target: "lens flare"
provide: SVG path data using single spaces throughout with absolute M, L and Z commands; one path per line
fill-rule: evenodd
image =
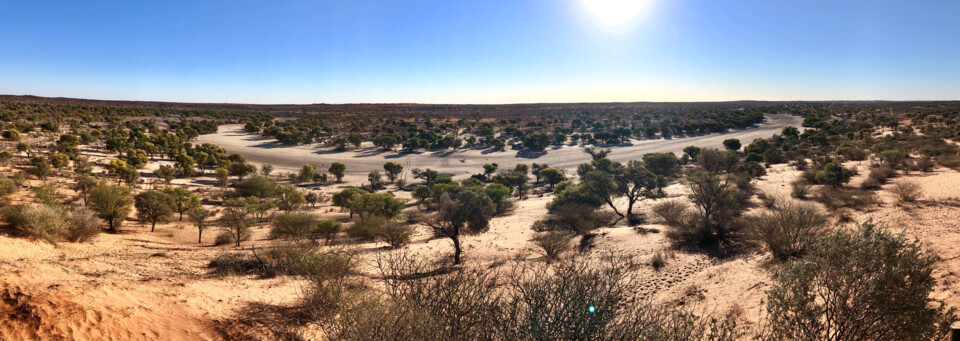
M 650 0 L 581 0 L 586 12 L 601 25 L 614 29 L 621 28 L 631 23 L 648 7 Z

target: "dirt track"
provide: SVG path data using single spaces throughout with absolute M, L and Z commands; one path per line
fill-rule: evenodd
M 582 146 L 565 146 L 549 150 L 544 154 L 532 155 L 528 153 L 510 150 L 499 152 L 476 149 L 440 152 L 405 153 L 383 152 L 365 144 L 361 149 L 338 153 L 332 152 L 330 148 L 317 145 L 295 146 L 285 146 L 273 140 L 244 132 L 241 125 L 223 125 L 218 133 L 200 136 L 196 142 L 218 144 L 231 153 L 242 153 L 249 162 L 273 164 L 278 171 L 294 171 L 306 163 L 327 166 L 334 161 L 346 164 L 348 177 L 355 179 L 365 178 L 367 173 L 374 170 L 382 171 L 384 162 L 394 161 L 405 165 L 406 170 L 417 168 L 431 168 L 457 177 L 482 172 L 482 164 L 496 162 L 503 169 L 511 168 L 517 163 L 544 163 L 569 171 L 575 170 L 576 166 L 591 159 Z M 766 138 L 779 133 L 786 126 L 800 127 L 802 121 L 800 117 L 785 115 L 767 115 L 767 121 L 753 128 L 734 130 L 725 133 L 667 139 L 643 140 L 633 140 L 630 145 L 614 146 L 609 158 L 616 161 L 639 159 L 646 153 L 661 152 L 673 152 L 680 154 L 685 146 L 713 147 L 722 148 L 722 141 L 731 138 L 739 138 L 744 146 L 758 138 Z

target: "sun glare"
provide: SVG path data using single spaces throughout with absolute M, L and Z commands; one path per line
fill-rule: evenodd
M 649 4 L 650 0 L 580 0 L 588 14 L 601 25 L 613 29 L 617 29 L 622 28 L 633 22 Z

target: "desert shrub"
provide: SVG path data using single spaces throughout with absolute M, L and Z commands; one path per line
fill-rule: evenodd
M 611 216 L 590 206 L 574 204 L 565 204 L 560 206 L 555 207 L 545 220 L 539 221 L 534 224 L 533 228 L 536 232 L 553 231 L 564 231 L 578 235 L 587 235 L 597 228 L 602 226 L 611 220 Z
M 937 157 L 937 163 L 946 168 L 951 168 L 955 169 L 960 168 L 960 156 L 951 154 L 943 155 Z
M 818 194 L 817 200 L 826 206 L 829 210 L 836 210 L 842 208 L 849 208 L 859 210 L 868 208 L 876 203 L 876 196 L 875 192 L 863 190 L 846 190 L 827 187 L 822 189 Z
M 346 276 L 353 269 L 353 261 L 351 255 L 342 253 L 326 253 L 313 246 L 306 244 L 293 244 L 275 247 L 257 255 L 264 263 L 267 270 L 266 275 L 280 274 L 294 276 L 301 276 L 312 281 L 322 281 L 326 278 Z
M 813 179 L 817 184 L 830 185 L 835 187 L 839 187 L 848 182 L 854 174 L 853 170 L 843 167 L 839 162 L 831 162 L 824 165 L 823 169 L 814 173 Z
M 301 240 L 309 237 L 316 232 L 316 228 L 318 221 L 316 216 L 306 212 L 295 211 L 279 213 L 275 216 L 272 222 L 272 227 L 270 231 L 270 237 L 275 238 Z
M 744 336 L 735 319 L 728 317 L 708 319 L 663 306 L 634 301 L 630 283 L 639 264 L 624 257 L 603 257 L 597 260 L 581 259 L 558 263 L 554 266 L 516 267 L 505 281 L 497 274 L 484 269 L 460 268 L 433 276 L 421 275 L 432 271 L 411 257 L 404 256 L 405 261 L 379 262 L 388 295 L 387 300 L 367 294 L 346 302 L 339 316 L 326 325 L 333 339 L 351 340 L 398 339 L 434 340 L 733 340 Z
M 700 248 L 709 253 L 719 256 L 725 256 L 736 252 L 743 245 L 742 223 L 739 217 L 743 210 L 741 202 L 745 190 L 734 186 L 743 184 L 734 176 L 719 175 L 708 173 L 696 173 L 688 176 L 684 182 L 691 192 L 689 197 L 694 205 L 695 210 L 685 222 L 671 227 L 665 235 L 677 246 Z
M 230 230 L 225 230 L 220 233 L 215 237 L 214 244 L 215 246 L 219 246 L 224 245 L 236 243 L 236 237 Z M 242 231 L 240 241 L 247 241 L 250 237 L 250 231 Z
M 825 237 L 823 241 L 813 246 L 808 254 L 798 260 L 786 264 L 776 275 L 773 287 L 767 293 L 767 310 L 769 317 L 765 338 L 772 340 L 943 340 L 950 322 L 955 316 L 953 309 L 946 311 L 943 304 L 929 298 L 937 283 L 932 274 L 937 257 L 923 248 L 918 241 L 909 242 L 903 235 L 892 235 L 868 222 L 853 230 L 839 230 Z
M 881 185 L 884 183 L 877 179 L 872 177 L 868 177 L 860 184 L 860 188 L 866 190 L 875 189 L 879 189 L 883 186 Z
M 338 221 L 334 220 L 325 220 L 317 223 L 316 228 L 316 232 L 324 238 L 328 243 L 333 237 L 336 233 L 340 232 L 343 228 L 342 224 Z
M 674 258 L 675 256 L 673 252 L 669 250 L 663 249 L 657 249 L 651 257 L 649 264 L 654 270 L 658 271 L 667 265 L 668 260 Z
M 791 183 L 791 196 L 798 199 L 805 199 L 810 193 L 812 186 L 810 183 L 803 179 L 797 179 Z
M 63 210 L 59 208 L 45 205 L 34 205 L 18 206 L 12 207 L 6 211 L 6 219 L 13 227 L 17 232 L 42 240 L 53 243 L 59 240 L 66 230 L 67 220 L 63 219 Z
M 378 216 L 366 216 L 365 218 L 359 219 L 352 225 L 346 229 L 347 234 L 351 237 L 361 241 L 373 241 L 379 236 L 384 226 L 389 223 L 389 219 Z
M 917 201 L 922 195 L 922 189 L 919 183 L 905 180 L 895 183 L 894 185 L 890 190 L 896 197 L 901 204 L 906 203 L 911 203 Z
M 393 248 L 398 248 L 408 244 L 413 233 L 413 229 L 410 225 L 396 222 L 390 222 L 382 227 L 379 233 L 379 237 L 385 242 Z
M 506 311 L 496 325 L 503 339 L 536 340 L 694 340 L 711 338 L 717 340 L 733 340 L 744 335 L 735 320 L 729 318 L 707 319 L 665 307 L 630 301 L 633 295 L 629 283 L 635 280 L 633 272 L 640 264 L 626 257 L 606 256 L 598 260 L 579 259 L 550 268 L 545 267 L 528 271 L 529 276 L 511 276 L 505 300 L 507 304 Z
M 16 183 L 11 179 L 4 176 L 0 176 L 0 197 L 5 197 L 16 192 L 18 187 Z
M 868 174 L 868 178 L 861 184 L 861 188 L 866 189 L 877 189 L 881 187 L 881 185 L 886 183 L 889 178 L 896 176 L 896 171 L 892 168 L 886 165 L 880 165 L 882 166 L 872 167 Z
M 915 165 L 917 170 L 924 172 L 930 172 L 936 165 L 933 159 L 929 156 L 924 156 L 916 161 Z
M 573 237 L 571 233 L 564 231 L 548 231 L 537 234 L 532 240 L 533 244 L 543 250 L 548 262 L 549 262 L 559 259 L 561 255 L 571 249 L 570 243 Z
M 78 208 L 66 215 L 66 219 L 67 223 L 62 237 L 64 240 L 72 242 L 83 242 L 101 233 L 100 222 L 96 215 L 84 208 Z
M 781 204 L 770 212 L 751 217 L 750 222 L 750 233 L 752 238 L 768 248 L 775 258 L 782 260 L 803 255 L 812 244 L 816 243 L 826 229 L 828 220 L 815 205 L 807 203 L 792 203 L 788 202 Z
M 236 276 L 262 273 L 265 269 L 265 265 L 260 259 L 245 253 L 225 253 L 219 255 L 208 264 L 208 268 L 212 269 L 212 274 L 219 277 L 232 276 Z M 226 232 L 226 235 L 232 238 L 232 234 Z M 229 244 L 233 242 L 232 239 L 224 244 Z
M 653 213 L 662 219 L 667 226 L 678 226 L 684 224 L 689 217 L 688 214 L 688 210 L 689 206 L 685 203 L 679 200 L 672 200 L 666 201 L 654 205 L 652 209 Z

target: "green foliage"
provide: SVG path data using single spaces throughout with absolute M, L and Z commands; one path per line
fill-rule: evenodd
M 930 296 L 937 284 L 932 272 L 938 259 L 916 241 L 910 242 L 902 235 L 893 235 L 867 222 L 855 230 L 842 229 L 828 235 L 802 258 L 787 264 L 777 273 L 773 287 L 767 292 L 768 339 L 817 340 L 919 340 L 944 339 L 950 322 L 956 318 L 953 310 L 945 310 L 943 303 L 932 300 Z
M 312 214 L 304 212 L 284 212 L 274 216 L 270 232 L 271 238 L 278 238 L 300 240 L 307 238 L 315 232 L 318 222 L 318 218 Z
M 335 163 L 332 163 L 328 170 L 331 174 L 333 174 L 336 179 L 337 183 L 342 182 L 342 178 L 344 177 L 346 169 L 346 167 L 343 163 L 337 162 L 333 162 Z
M 171 208 L 179 214 L 178 220 L 183 221 L 183 214 L 193 208 L 200 206 L 200 200 L 198 195 L 186 188 L 177 186 L 172 186 L 164 189 L 163 193 L 167 194 L 172 200 Z
M 814 179 L 818 184 L 830 185 L 835 187 L 839 187 L 848 182 L 849 182 L 854 173 L 853 170 L 847 169 L 837 162 L 830 162 L 824 166 L 823 170 L 816 172 Z
M 740 140 L 738 139 L 730 138 L 732 139 L 727 139 L 723 141 L 723 144 L 726 149 L 732 151 L 738 151 L 741 147 L 742 146 Z
M 151 232 L 153 232 L 157 223 L 165 220 L 173 214 L 175 205 L 175 200 L 173 196 L 164 192 L 156 191 L 147 191 L 137 194 L 134 198 L 137 215 L 141 223 L 151 223 Z
M 123 221 L 129 214 L 133 205 L 129 187 L 104 183 L 98 185 L 90 190 L 89 199 L 89 207 L 101 218 L 108 222 L 109 230 L 115 232 L 119 228 Z

